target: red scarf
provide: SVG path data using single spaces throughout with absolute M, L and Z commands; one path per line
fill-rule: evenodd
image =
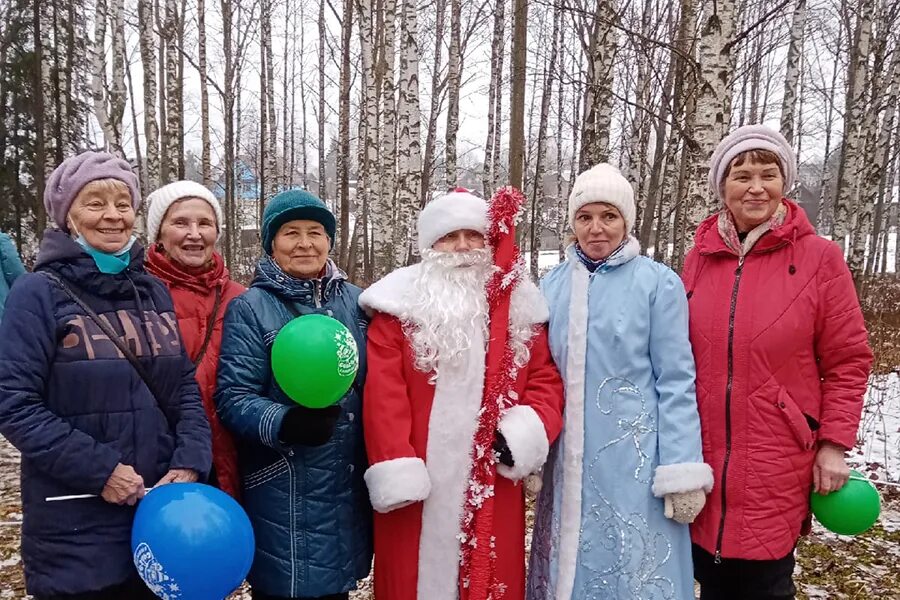
M 209 263 L 199 268 L 190 268 L 173 261 L 161 248 L 160 243 L 150 245 L 146 254 L 145 263 L 146 270 L 166 283 L 168 287 L 179 287 L 188 289 L 202 295 L 208 295 L 210 291 L 227 283 L 229 279 L 229 273 L 220 254 L 214 252 Z

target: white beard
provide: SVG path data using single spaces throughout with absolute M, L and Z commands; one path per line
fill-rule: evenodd
M 487 339 L 488 321 L 488 309 L 485 286 L 494 269 L 490 249 L 481 249 L 464 252 L 440 252 L 428 249 L 422 252 L 421 270 L 413 283 L 412 303 L 405 312 L 402 326 L 413 350 L 415 368 L 425 373 L 432 373 L 431 382 L 436 381 L 439 369 L 459 364 L 470 347 L 480 326 L 482 334 L 476 339 Z

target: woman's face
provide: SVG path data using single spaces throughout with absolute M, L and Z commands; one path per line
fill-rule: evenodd
M 592 261 L 598 261 L 606 258 L 619 246 L 626 236 L 625 221 L 618 209 L 607 203 L 597 202 L 586 204 L 577 210 L 574 219 L 574 232 L 580 248 Z
M 172 204 L 167 211 L 160 227 L 158 241 L 163 247 L 167 255 L 175 262 L 190 268 L 199 268 L 209 263 L 213 253 L 218 233 L 215 212 L 208 202 L 198 198 L 186 198 Z
M 116 180 L 109 179 L 90 182 L 81 189 L 75 198 L 67 216 L 67 226 L 72 233 L 82 235 L 87 243 L 97 250 L 107 253 L 114 253 L 122 249 L 128 242 L 132 234 L 135 218 L 135 214 L 129 189 L 125 184 Z
M 317 221 L 307 220 L 292 220 L 282 225 L 276 234 L 272 246 L 272 257 L 282 270 L 294 277 L 305 279 L 313 279 L 319 276 L 326 264 L 330 247 L 330 240 L 323 225 Z
M 732 161 L 723 183 L 723 193 L 725 205 L 733 217 L 739 232 L 746 232 L 767 221 L 775 212 L 782 199 L 784 190 L 784 179 L 777 163 L 761 163 L 749 158 L 739 165 L 734 164 L 742 158 L 738 157 Z

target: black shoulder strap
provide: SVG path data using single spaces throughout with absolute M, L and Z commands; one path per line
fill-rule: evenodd
M 130 363 L 146 385 L 169 422 L 170 427 L 174 433 L 174 425 L 161 401 L 161 395 L 141 362 L 128 346 L 110 326 L 107 322 L 103 319 L 91 308 L 59 277 L 53 273 L 46 271 L 41 271 L 45 276 L 56 284 L 96 323 L 107 337 L 111 340 Z
M 204 341 L 198 353 L 193 362 L 195 367 L 199 365 L 205 355 L 212 336 L 222 298 L 222 286 L 217 286 L 215 292 L 215 299 L 213 309 L 208 319 L 206 332 Z

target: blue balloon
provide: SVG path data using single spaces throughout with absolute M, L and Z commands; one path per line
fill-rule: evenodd
M 248 517 L 239 504 L 227 494 L 211 486 L 197 483 L 174 483 L 157 487 L 150 491 L 138 505 L 132 529 L 131 545 L 134 562 L 142 579 L 157 596 L 165 600 L 222 600 L 242 583 L 252 564 L 255 545 L 253 531 Z

